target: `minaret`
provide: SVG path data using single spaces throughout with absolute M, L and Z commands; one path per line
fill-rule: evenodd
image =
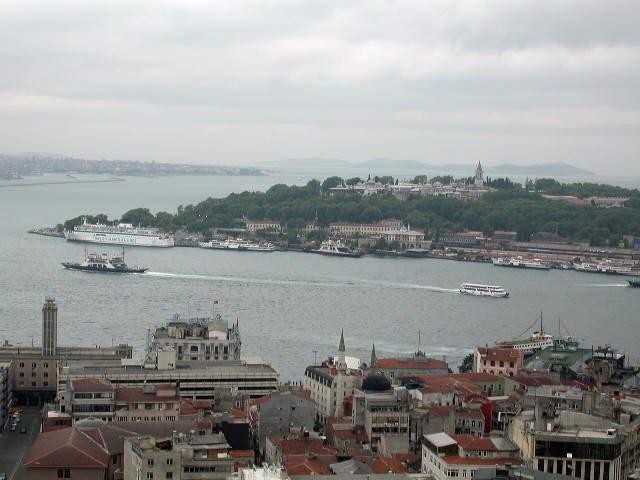
M 338 356 L 336 364 L 336 368 L 339 370 L 346 370 L 347 366 L 346 364 L 345 353 L 346 349 L 345 348 L 345 344 L 344 339 L 343 330 L 342 328 L 340 340 L 338 348 Z
M 57 347 L 57 305 L 53 297 L 47 297 L 42 309 L 42 355 L 46 357 L 55 356 Z
M 371 356 L 370 363 L 370 368 L 374 368 L 377 361 L 377 359 L 375 347 L 375 343 L 373 343 L 372 346 Z
M 474 182 L 476 186 L 481 186 L 484 184 L 483 177 L 483 170 L 480 162 L 479 160 L 475 173 L 475 182 Z

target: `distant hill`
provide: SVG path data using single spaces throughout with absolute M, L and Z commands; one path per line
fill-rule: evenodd
M 536 175 L 540 176 L 544 175 L 553 176 L 569 176 L 590 175 L 594 175 L 594 173 L 590 171 L 564 163 L 544 163 L 546 164 L 530 165 L 523 165 L 503 164 L 487 167 L 487 171 L 504 174 L 519 175 Z
M 446 174 L 470 176 L 474 175 L 477 159 L 464 164 L 453 163 L 449 164 L 429 164 L 419 161 L 384 158 L 377 158 L 359 162 L 350 162 L 340 159 L 311 157 L 309 158 L 290 159 L 279 161 L 265 162 L 266 165 L 277 167 L 327 169 L 360 169 L 369 170 L 374 169 L 380 171 L 402 173 Z M 564 163 L 550 163 L 531 165 L 500 164 L 492 166 L 483 164 L 484 172 L 493 175 L 522 175 L 545 176 L 579 176 L 594 175 L 590 171 Z

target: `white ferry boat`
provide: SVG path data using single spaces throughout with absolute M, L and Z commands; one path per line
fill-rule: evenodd
M 460 293 L 465 294 L 477 296 L 491 297 L 500 298 L 505 298 L 509 296 L 509 294 L 503 287 L 499 286 L 488 285 L 467 283 L 463 283 L 460 287 Z
M 81 225 L 76 225 L 72 231 L 65 230 L 64 234 L 67 241 L 74 241 L 107 244 L 112 244 L 134 246 L 157 247 L 174 247 L 174 237 L 155 229 L 147 229 L 134 226 L 128 223 L 121 223 L 117 226 L 111 225 L 93 224 L 89 224 L 84 221 Z
M 323 241 L 318 249 L 311 250 L 312 253 L 334 256 L 338 256 L 347 257 L 357 258 L 361 256 L 361 253 L 358 251 L 353 251 L 349 249 L 349 247 L 340 240 L 333 240 L 329 240 Z
M 255 243 L 241 239 L 227 239 L 225 240 L 212 240 L 208 242 L 202 242 L 199 244 L 200 248 L 212 249 L 246 251 L 269 252 L 276 251 L 276 247 L 270 243 Z
M 522 268 L 542 270 L 550 270 L 551 266 L 547 263 L 535 258 L 533 259 L 526 259 L 521 256 L 516 257 L 502 257 L 492 258 L 493 265 L 498 266 L 518 268 Z
M 497 346 L 504 348 L 509 348 L 517 350 L 522 350 L 525 355 L 529 355 L 534 353 L 539 350 L 540 350 L 555 346 L 555 339 L 553 335 L 545 333 L 542 329 L 533 333 L 530 338 L 517 340 L 504 341 L 496 343 Z

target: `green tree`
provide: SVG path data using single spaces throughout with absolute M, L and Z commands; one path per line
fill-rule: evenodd
M 327 178 L 322 182 L 322 190 L 326 192 L 329 188 L 333 188 L 338 186 L 342 184 L 344 180 L 340 177 L 336 176 L 332 176 Z
M 138 208 L 127 211 L 120 219 L 122 223 L 129 223 L 134 225 L 149 226 L 153 226 L 156 222 L 156 218 L 151 213 L 148 208 Z
M 346 185 L 352 186 L 362 182 L 362 180 L 358 177 L 354 177 L 346 180 Z
M 473 353 L 469 353 L 469 354 L 465 356 L 462 363 L 459 367 L 458 369 L 460 373 L 467 373 L 472 372 L 473 368 L 473 363 L 474 357 Z

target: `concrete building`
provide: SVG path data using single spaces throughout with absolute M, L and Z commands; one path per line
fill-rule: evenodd
M 316 417 L 315 404 L 310 398 L 309 392 L 296 390 L 277 391 L 256 400 L 249 408 L 249 414 L 252 420 L 252 427 L 257 437 L 260 452 L 264 451 L 266 444 L 266 437 L 271 436 L 280 436 L 288 432 L 291 428 L 312 431 Z
M 520 372 L 523 366 L 524 358 L 523 350 L 491 347 L 478 347 L 474 350 L 473 371 L 477 373 L 488 373 L 494 375 L 499 375 L 508 377 L 512 377 Z
M 20 404 L 41 404 L 54 399 L 56 393 L 58 366 L 61 359 L 72 361 L 90 361 L 132 359 L 132 347 L 124 344 L 111 347 L 67 347 L 57 345 L 57 321 L 58 307 L 53 297 L 47 297 L 42 310 L 42 341 L 40 347 L 13 346 L 8 344 L 0 346 L 0 362 L 11 361 L 11 372 L 13 396 Z
M 310 398 L 315 405 L 317 419 L 324 423 L 328 417 L 340 417 L 344 415 L 344 408 L 343 403 L 346 397 L 351 396 L 361 381 L 361 372 L 348 368 L 346 358 L 344 336 L 342 331 L 338 348 L 338 356 L 331 365 L 328 361 L 319 366 L 310 366 L 306 368 L 303 383 L 303 388 L 310 392 Z
M 133 421 L 156 422 L 173 422 L 177 420 L 180 414 L 180 393 L 175 384 L 162 384 L 156 385 L 148 384 L 134 387 L 114 386 L 111 382 L 97 378 L 90 378 L 75 379 L 68 382 L 67 388 L 59 393 L 59 405 L 60 413 L 67 413 L 71 415 L 73 423 L 89 418 L 96 418 L 106 422 L 115 421 L 122 422 Z
M 524 411 L 513 419 L 508 430 L 509 437 L 520 449 L 523 457 L 530 467 L 543 472 L 566 475 L 586 480 L 621 480 L 627 478 L 629 473 L 640 466 L 639 450 L 640 446 L 640 419 L 626 425 L 621 425 L 604 418 L 571 411 L 560 411 L 556 417 L 544 417 L 532 411 Z
M 400 228 L 387 231 L 380 234 L 380 237 L 384 239 L 387 243 L 396 242 L 410 246 L 421 246 L 425 239 L 424 231 L 412 230 L 409 225 L 405 226 L 401 226 Z
M 140 436 L 125 438 L 123 465 L 124 479 L 140 480 L 163 479 L 183 480 L 198 479 L 225 479 L 233 473 L 236 460 L 230 447 L 222 433 L 217 434 L 197 435 L 177 433 L 169 437 Z
M 182 366 L 175 367 L 175 351 L 171 350 L 165 351 L 161 350 L 156 363 L 147 364 L 133 361 L 66 361 L 60 365 L 58 378 L 59 390 L 64 390 L 69 381 L 92 377 L 99 377 L 119 386 L 133 386 L 171 384 L 179 384 L 181 396 L 187 398 L 217 400 L 223 391 L 231 391 L 233 396 L 242 393 L 256 399 L 278 389 L 279 374 L 273 367 L 259 359 L 247 359 L 238 361 L 200 362 L 191 362 Z
M 505 468 L 506 466 L 521 465 L 521 461 L 518 457 L 518 447 L 502 438 L 478 438 L 465 435 L 449 435 L 445 433 L 436 433 L 423 436 L 422 442 L 422 473 L 433 476 L 434 480 L 448 480 L 453 478 L 472 479 L 480 469 L 491 467 Z
M 206 317 L 188 318 L 183 320 L 177 313 L 165 326 L 159 327 L 150 335 L 147 348 L 147 359 L 153 362 L 161 349 L 173 348 L 176 353 L 176 365 L 183 365 L 190 362 L 205 362 L 238 361 L 241 357 L 241 342 L 238 322 L 229 327 L 227 323 L 219 314 L 212 318 Z
M 409 440 L 409 397 L 401 388 L 398 393 L 392 390 L 384 391 L 367 391 L 357 390 L 353 396 L 352 424 L 358 426 L 363 426 L 368 437 L 373 451 L 377 451 L 383 436 L 404 440 L 408 450 Z M 367 378 L 363 383 L 363 389 L 367 384 Z
M 10 410 L 13 399 L 12 395 L 11 368 L 11 362 L 0 362 L 0 432 L 3 430 L 7 423 L 10 415 Z

